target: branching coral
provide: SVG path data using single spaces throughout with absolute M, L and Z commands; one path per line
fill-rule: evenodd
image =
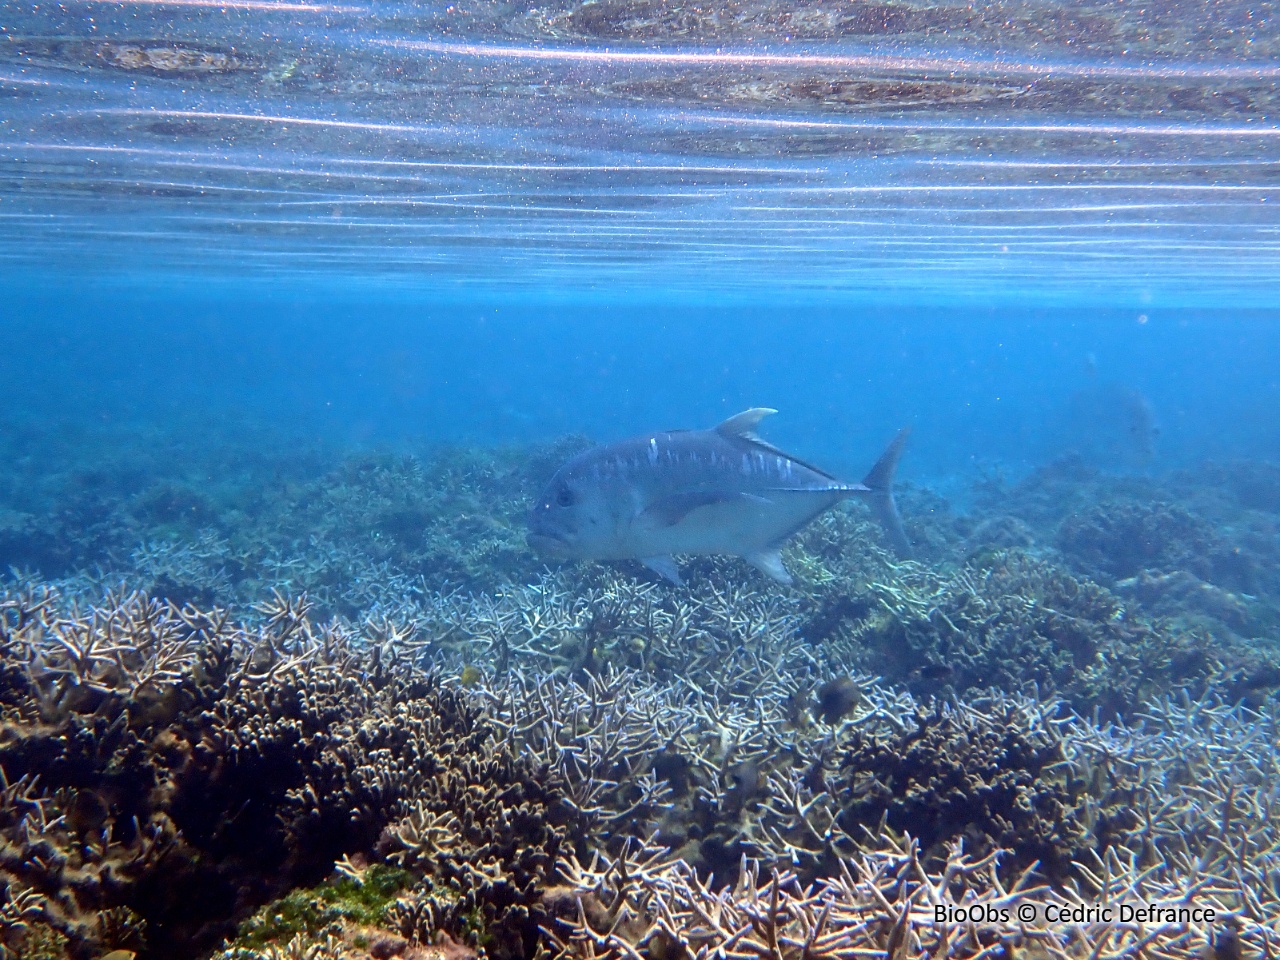
M 1078 858 L 1122 841 L 1136 825 L 1125 811 L 1132 785 L 1093 775 L 1095 752 L 1076 744 L 1061 705 L 1004 697 L 931 711 L 866 679 L 846 681 L 856 692 L 845 716 L 836 723 L 795 722 L 796 689 L 780 688 L 755 701 L 728 704 L 691 686 L 658 686 L 632 674 L 537 684 L 520 678 L 488 687 L 492 713 L 514 742 L 560 773 L 575 852 L 582 858 L 602 849 L 618 855 L 624 843 L 655 836 L 719 885 L 735 881 L 744 857 L 789 865 L 804 883 L 838 873 L 842 859 L 885 830 L 919 837 L 932 849 L 964 838 L 976 852 L 1008 849 L 1003 869 L 1017 873 L 1038 861 L 1040 874 L 1060 881 Z
M 660 851 L 643 848 L 616 859 L 600 858 L 590 867 L 568 862 L 564 868 L 572 883 L 576 913 L 567 910 L 552 938 L 561 956 L 605 960 L 642 957 L 723 957 L 735 960 L 840 960 L 857 956 L 975 958 L 1024 951 L 1061 960 L 1082 957 L 1147 955 L 1161 960 L 1201 958 L 1228 932 L 1243 948 L 1264 956 L 1277 931 L 1275 913 L 1262 919 L 1232 911 L 1214 888 L 1202 883 L 1165 884 L 1150 879 L 1131 861 L 1111 854 L 1102 866 L 1102 888 L 1096 895 L 1038 885 L 1024 874 L 1006 885 L 994 868 L 997 853 L 979 860 L 966 856 L 958 843 L 950 848 L 938 873 L 925 870 L 913 844 L 885 843 L 843 860 L 841 875 L 807 887 L 785 870 L 762 875 L 753 868 L 744 870 L 733 889 L 718 892 L 702 882 L 681 861 L 664 861 Z M 1057 922 L 1045 919 L 1050 905 L 1059 911 L 1102 903 L 1185 905 L 1193 896 L 1197 905 L 1215 905 L 1222 925 L 1175 922 Z M 1036 920 L 1017 920 L 1016 908 L 1024 903 L 1036 906 Z M 957 906 L 965 908 L 965 920 L 947 920 Z
M 904 682 L 918 694 L 994 688 L 1060 695 L 1080 711 L 1102 710 L 1107 715 L 1127 713 L 1146 700 L 1185 686 L 1200 691 L 1227 686 L 1217 637 L 1167 621 L 1143 619 L 1107 589 L 1019 551 L 993 553 L 982 566 L 970 565 L 949 576 L 923 568 L 907 571 L 895 580 L 871 584 L 883 610 L 858 628 L 862 641 L 876 654 L 866 665 L 887 678 Z
M 880 830 L 864 831 L 860 842 L 836 861 L 837 871 L 813 883 L 802 879 L 782 858 L 745 863 L 732 886 L 724 889 L 699 878 L 689 864 L 652 845 L 633 843 L 616 856 L 596 854 L 588 861 L 572 858 L 561 867 L 569 886 L 547 899 L 558 906 L 558 924 L 548 932 L 562 956 L 587 958 L 725 957 L 737 960 L 792 960 L 870 956 L 976 957 L 1022 950 L 1054 958 L 1133 956 L 1186 960 L 1208 956 L 1270 956 L 1280 932 L 1280 827 L 1272 814 L 1280 800 L 1276 752 L 1279 716 L 1184 699 L 1155 703 L 1136 727 L 1097 727 L 1075 717 L 1057 720 L 1064 756 L 1055 765 L 1064 782 L 1091 793 L 1123 786 L 1132 803 L 1134 830 L 1110 834 L 1110 844 L 1083 852 L 1070 874 L 1049 885 L 1032 868 L 1008 870 L 1009 850 L 991 849 L 982 857 L 968 852 L 968 838 L 938 845 L 933 857 L 921 856 L 915 841 Z M 1165 918 L 1142 923 L 1118 914 L 1119 905 L 1214 908 L 1214 923 Z M 1076 815 L 1095 832 L 1112 829 L 1097 803 L 1087 797 Z M 1112 915 L 1061 922 L 1055 910 L 1112 906 Z M 1015 909 L 1023 904 L 1035 907 L 1031 919 L 1021 918 Z M 966 919 L 953 919 L 955 906 L 967 908 Z M 815 799 L 797 805 L 808 816 Z
M 980 858 L 996 850 L 1007 850 L 1001 868 L 1020 872 L 1031 867 L 1055 882 L 1070 874 L 1073 861 L 1098 846 L 1082 821 L 1082 795 L 1086 785 L 1061 775 L 1070 769 L 1063 741 L 1051 723 L 1030 724 L 1016 701 L 1006 700 L 980 707 L 916 715 L 913 730 L 887 738 L 855 733 L 840 756 L 839 780 L 843 785 L 839 823 L 850 835 L 871 834 L 886 828 L 918 839 L 924 859 L 932 866 L 946 844 L 963 837 L 968 853 Z
M 152 956 L 185 957 L 217 943 L 245 910 L 300 883 L 321 879 L 343 852 L 371 851 L 382 836 L 446 889 L 451 910 L 439 919 L 446 931 L 470 910 L 500 955 L 522 955 L 538 924 L 529 907 L 552 869 L 561 841 L 547 814 L 558 798 L 554 778 L 501 743 L 498 728 L 460 693 L 409 667 L 385 642 L 374 648 L 345 627 L 313 625 L 305 603 L 277 599 L 262 609 L 260 625 L 251 630 L 232 625 L 225 613 L 174 609 L 137 595 L 116 596 L 92 610 L 59 612 L 51 594 L 34 593 L 6 599 L 0 633 L 6 679 L 0 726 L 0 872 L 14 904 L 20 897 L 39 896 L 41 923 L 80 951 L 147 944 Z M 408 843 L 415 818 L 448 816 L 456 834 L 451 851 Z
M 1045 559 L 1018 550 L 989 552 L 980 561 L 949 571 L 909 562 L 895 563 L 873 547 L 850 552 L 846 537 L 869 529 L 856 515 L 837 512 L 815 524 L 798 541 L 789 560 L 807 592 L 750 589 L 737 578 L 730 562 L 704 559 L 690 565 L 688 583 L 680 592 L 598 566 L 544 576 L 535 583 L 480 596 L 456 593 L 402 605 L 394 613 L 413 620 L 416 646 L 426 658 L 493 663 L 500 673 L 516 669 L 581 676 L 612 666 L 641 670 L 664 682 L 679 678 L 721 701 L 756 699 L 782 687 L 815 689 L 832 676 L 865 671 L 905 685 L 918 695 L 947 695 L 992 689 L 1061 696 L 1081 711 L 1128 712 L 1146 699 L 1177 688 L 1237 690 L 1249 683 L 1265 688 L 1267 659 L 1260 653 L 1230 647 L 1217 635 L 1188 621 L 1145 618 L 1114 593 Z
M 1127 725 L 1087 722 L 1057 701 L 1001 695 L 930 706 L 854 672 L 832 673 L 852 658 L 843 639 L 816 650 L 798 629 L 793 600 L 737 594 L 709 578 L 681 601 L 634 580 L 603 576 L 587 602 L 553 580 L 514 602 L 443 597 L 411 626 L 383 619 L 360 630 L 314 623 L 305 597 L 264 602 L 251 627 L 232 623 L 226 612 L 174 608 L 131 593 L 87 609 L 44 589 L 12 592 L 0 607 L 0 870 L 8 952 L 142 950 L 146 956 L 184 957 L 213 946 L 255 905 L 322 878 L 344 854 L 401 865 L 407 873 L 376 919 L 401 955 L 526 957 L 548 944 L 573 955 L 675 956 L 719 949 L 731 957 L 856 955 L 859 950 L 978 953 L 996 943 L 1024 944 L 1051 954 L 1145 948 L 1154 956 L 1186 957 L 1222 930 L 1081 926 L 1072 947 L 1055 927 L 925 923 L 936 902 L 1003 903 L 1019 897 L 1064 904 L 1127 897 L 1172 902 L 1194 890 L 1233 916 L 1234 934 L 1250 950 L 1278 932 L 1276 715 L 1188 699 L 1155 699 Z M 334 930 L 323 924 L 231 949 L 235 956 L 347 957 L 357 946 L 351 913 Z M 1040 602 L 1089 611 L 1112 602 L 1105 592 L 1067 580 L 1041 589 Z M 422 663 L 453 671 L 465 653 L 489 671 L 468 688 L 444 683 Z M 651 642 L 640 670 L 613 668 L 639 637 Z M 1039 576 L 1037 568 L 1014 565 L 993 577 Z M 660 859 L 649 838 L 673 851 Z
M 1213 692 L 1243 690 L 1242 666 L 1207 628 L 1139 615 L 1156 573 L 1113 592 L 1027 551 L 983 548 L 958 568 L 892 560 L 859 510 L 832 511 L 787 548 L 802 590 L 765 585 L 737 561 L 695 559 L 683 590 L 656 583 L 639 568 L 580 565 L 540 574 L 509 554 L 523 479 L 461 457 L 431 465 L 381 457 L 350 464 L 308 494 L 315 541 L 245 543 L 234 530 L 147 542 L 128 562 L 161 596 L 98 591 L 112 579 L 79 576 L 57 591 L 27 577 L 0 600 L 0 901 L 9 953 L 83 956 L 116 949 L 179 959 L 212 949 L 261 903 L 274 904 L 256 939 L 227 947 L 236 958 L 360 956 L 366 945 L 353 913 L 297 929 L 273 924 L 300 887 L 319 883 L 338 862 L 356 874 L 394 864 L 404 881 L 378 910 L 376 932 L 386 956 L 515 959 L 552 947 L 577 955 L 784 957 L 982 953 L 1022 946 L 1045 955 L 1135 952 L 1176 958 L 1236 935 L 1246 953 L 1276 934 L 1277 868 L 1275 711 L 1255 685 L 1257 712 L 1220 706 Z M 1238 927 L 1184 931 L 1082 928 L 1070 944 L 1052 929 L 924 923 L 933 902 L 995 902 L 1018 895 L 1067 904 L 1107 896 L 1186 897 L 1195 875 Z M 474 490 L 502 490 L 505 507 L 486 519 Z M 437 547 L 450 554 L 423 577 L 405 567 Z M 460 562 L 462 546 L 482 548 L 489 530 L 502 554 Z M 933 550 L 960 538 L 939 520 Z M 240 606 L 235 616 L 206 602 L 229 594 Z M 435 511 L 458 526 L 452 547 Z M 356 517 L 372 543 L 347 536 Z M 441 586 L 446 570 L 472 589 Z
M 1226 553 L 1228 549 L 1205 520 L 1178 504 L 1109 502 L 1067 517 L 1059 531 L 1058 543 L 1066 554 L 1092 575 L 1113 580 L 1131 576 L 1143 570 L 1162 571 L 1181 569 L 1206 579 L 1212 579 L 1216 557 Z

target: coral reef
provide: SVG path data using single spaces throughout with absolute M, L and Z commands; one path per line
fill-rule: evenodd
M 562 957 L 611 958 L 709 956 L 787 960 L 857 956 L 936 956 L 972 958 L 1023 951 L 1060 960 L 1075 956 L 1134 955 L 1140 951 L 1166 958 L 1199 958 L 1217 953 L 1223 940 L 1263 956 L 1274 934 L 1274 919 L 1259 922 L 1230 910 L 1230 897 L 1220 900 L 1195 884 L 1143 884 L 1139 865 L 1115 856 L 1100 864 L 1101 891 L 1052 890 L 1022 877 L 1006 886 L 995 873 L 993 856 L 975 861 L 953 846 L 941 871 L 932 874 L 923 868 L 912 844 L 890 845 L 845 859 L 842 876 L 807 887 L 786 870 L 765 876 L 748 869 L 729 892 L 713 892 L 680 862 L 664 862 L 659 851 L 645 850 L 589 868 L 574 863 L 568 870 L 580 909 L 554 941 Z M 1175 910 L 1200 894 L 1223 923 L 1058 922 L 1055 917 L 1098 902 L 1158 904 Z M 1013 919 L 1015 907 L 1034 903 L 1040 919 L 1056 907 L 1054 921 Z
M 60 582 L 64 592 L 82 590 L 92 598 L 122 582 L 181 604 L 222 605 L 244 618 L 275 589 L 308 594 L 319 617 L 339 615 L 353 621 L 391 613 L 414 599 L 428 606 L 439 592 L 492 593 L 533 582 L 544 567 L 523 544 L 526 498 L 564 458 L 587 442 L 579 437 L 520 451 L 463 449 L 347 455 L 290 449 L 271 455 L 260 452 L 281 445 L 253 436 L 256 446 L 226 439 L 206 450 L 151 437 L 137 456 L 122 456 L 120 438 L 56 471 L 41 473 L 20 453 L 34 443 L 56 448 L 68 441 L 22 435 L 6 443 L 16 465 L 0 479 L 0 564 Z M 1001 551 L 1017 550 L 1112 589 L 1136 576 L 1187 573 L 1238 598 L 1249 608 L 1249 618 L 1178 609 L 1178 597 L 1129 594 L 1130 615 L 1151 620 L 1196 612 L 1204 632 L 1249 639 L 1280 626 L 1280 524 L 1269 493 L 1274 479 L 1267 464 L 1218 464 L 1164 476 L 1109 475 L 1069 459 L 1044 467 L 1012 487 L 998 476 L 978 477 L 969 513 L 961 513 L 929 488 L 907 484 L 898 495 L 919 560 L 941 577 L 965 563 L 985 569 Z M 868 602 L 867 583 L 901 580 L 892 558 L 878 554 L 879 534 L 855 505 L 801 532 L 788 547 L 788 565 L 801 571 L 801 589 L 829 613 Z M 753 581 L 755 574 L 738 565 L 694 564 L 694 572 L 724 582 Z M 586 570 L 573 573 L 574 585 L 599 579 Z M 801 615 L 821 621 L 820 610 Z
M 901 496 L 918 560 L 895 560 L 859 504 L 830 512 L 786 545 L 794 588 L 770 584 L 738 559 L 692 558 L 678 590 L 636 564 L 543 566 L 522 547 L 524 500 L 580 439 L 526 453 L 462 450 L 239 462 L 219 487 L 157 461 L 25 484 L 1 476 L 0 557 L 18 567 L 0 592 L 0 956 L 62 960 L 355 958 L 694 957 L 974 956 L 1023 950 L 1046 956 L 1252 957 L 1280 940 L 1276 829 L 1280 584 L 1274 471 L 1262 465 L 1216 465 L 1171 475 L 1115 477 L 1065 461 L 1011 486 L 989 478 L 965 515 L 926 487 Z M 936 905 L 1075 904 L 1106 898 L 1180 903 L 1192 895 L 1222 911 L 1216 925 L 933 923 Z
M 272 587 L 307 593 L 321 615 L 341 614 L 354 619 L 401 598 L 446 589 L 482 590 L 533 578 L 542 565 L 524 546 L 526 501 L 565 456 L 586 444 L 573 437 L 532 450 L 496 452 L 455 449 L 416 455 L 370 454 L 321 461 L 319 457 L 250 464 L 218 490 L 202 492 L 193 478 L 158 467 L 150 479 L 117 464 L 94 472 L 72 471 L 57 484 L 45 478 L 43 496 L 15 495 L 9 514 L 0 514 L 0 568 L 14 567 L 52 578 L 95 577 L 90 595 L 121 582 L 184 602 L 214 603 L 244 611 L 269 598 Z
M 846 797 L 837 819 L 850 836 L 887 829 L 913 837 L 920 844 L 921 860 L 933 867 L 946 860 L 945 847 L 961 839 L 968 854 L 980 859 L 995 851 L 1005 851 L 999 866 L 1019 873 L 1031 867 L 1055 882 L 1070 876 L 1072 864 L 1093 849 L 1104 854 L 1112 831 L 1124 827 L 1113 816 L 1102 836 L 1091 836 L 1082 799 L 1085 784 L 1049 773 L 1065 759 L 1063 744 L 1053 729 L 1029 727 L 1015 702 L 993 703 L 984 714 L 960 711 L 915 717 L 915 729 L 889 737 L 855 733 L 839 757 L 840 794 Z
M 1005 869 L 1019 873 L 1038 860 L 1041 873 L 1059 879 L 1086 850 L 1102 851 L 1124 828 L 1124 814 L 1111 808 L 1128 800 L 1106 785 L 1067 775 L 1079 758 L 1065 744 L 1052 706 L 1002 699 L 982 707 L 945 709 L 930 714 L 911 699 L 885 691 L 868 678 L 845 680 L 856 695 L 845 716 L 836 724 L 808 721 L 797 685 L 783 681 L 735 705 L 688 687 L 655 686 L 629 674 L 538 685 L 516 680 L 490 689 L 498 721 L 509 728 L 511 739 L 559 773 L 572 804 L 576 853 L 585 858 L 594 850 L 622 851 L 622 843 L 656 838 L 717 885 L 736 881 L 744 858 L 787 863 L 803 883 L 834 874 L 862 840 L 886 829 L 918 838 L 930 848 L 964 839 L 974 851 L 1006 850 Z
M 463 695 L 401 662 L 393 647 L 339 628 L 313 626 L 302 603 L 279 602 L 264 610 L 264 624 L 251 632 L 231 625 L 224 613 L 176 610 L 139 595 L 118 596 L 87 612 L 57 612 L 54 594 L 12 595 L 3 606 L 4 691 L 0 727 L 0 871 L 10 900 L 75 952 L 145 946 L 148 956 L 191 957 L 227 936 L 247 910 L 300 884 L 321 880 L 341 855 L 390 848 L 436 888 L 442 905 L 434 929 L 482 929 L 495 957 L 519 955 L 538 928 L 528 902 L 553 867 L 561 839 L 548 814 L 557 796 L 554 780 L 501 745 L 496 730 Z
M 1177 689 L 1269 692 L 1276 653 L 1182 616 L 1152 616 L 1101 586 L 1023 551 L 996 551 L 955 571 L 914 563 L 894 563 L 870 541 L 859 553 L 840 549 L 849 532 L 869 530 L 857 514 L 837 512 L 811 526 L 788 551 L 787 560 L 803 591 L 755 590 L 741 579 L 735 561 L 701 559 L 688 565 L 688 585 L 679 591 L 601 566 L 566 570 L 490 596 L 452 594 L 383 611 L 416 624 L 413 644 L 429 657 L 452 656 L 494 664 L 500 673 L 514 668 L 578 676 L 610 666 L 644 671 L 660 679 L 696 678 L 718 697 L 751 696 L 770 679 L 762 664 L 816 689 L 830 677 L 857 672 L 875 674 L 921 695 L 950 695 L 992 689 L 1061 696 L 1078 710 L 1124 715 L 1152 697 Z
M 1216 568 L 1221 566 L 1226 549 L 1208 523 L 1185 508 L 1169 503 L 1111 503 L 1102 503 L 1067 518 L 1059 531 L 1057 543 L 1067 556 L 1092 574 L 1112 581 L 1133 575 L 1143 570 L 1154 571 L 1185 570 L 1211 580 Z
M 764 902 L 791 905 L 774 916 L 830 943 L 881 942 L 899 923 L 923 947 L 933 943 L 912 914 L 937 896 L 964 897 L 956 879 L 973 876 L 972 897 L 1087 898 L 1142 879 L 1148 897 L 1175 899 L 1202 870 L 1217 876 L 1214 896 L 1251 946 L 1278 922 L 1280 894 L 1265 883 L 1275 868 L 1276 715 L 1188 700 L 1152 700 L 1131 727 L 1087 722 L 1060 702 L 1001 695 L 931 706 L 859 674 L 833 673 L 840 656 L 801 639 L 788 609 L 708 584 L 694 615 L 658 601 L 656 586 L 607 576 L 588 603 L 549 588 L 517 598 L 522 620 L 446 596 L 429 619 L 413 624 L 315 625 L 304 602 L 275 598 L 248 627 L 217 611 L 181 610 L 132 593 L 87 609 L 51 590 L 12 590 L 3 602 L 0 716 L 0 870 L 9 954 L 83 957 L 121 949 L 149 957 L 196 957 L 222 946 L 224 958 L 407 956 L 518 958 L 554 947 L 568 952 L 697 949 L 718 937 L 695 923 L 702 897 L 749 916 Z M 886 877 L 887 863 L 915 878 L 890 913 L 861 878 Z M 663 656 L 620 671 L 609 660 L 652 633 Z M 1148 931 L 1176 953 L 1213 933 Z M 848 914 L 881 919 L 853 934 L 841 919 Z M 463 629 L 476 649 L 450 645 Z M 487 666 L 466 671 L 464 650 Z
M 837 872 L 815 884 L 803 880 L 786 858 L 770 873 L 748 864 L 727 891 L 708 884 L 682 860 L 671 860 L 651 846 L 633 843 L 616 856 L 597 856 L 589 866 L 571 859 L 563 869 L 575 894 L 554 937 L 563 955 L 577 957 L 708 956 L 792 958 L 859 955 L 977 956 L 1023 949 L 1053 957 L 1137 954 L 1188 958 L 1219 954 L 1229 942 L 1234 955 L 1266 956 L 1280 927 L 1280 893 L 1267 878 L 1275 871 L 1277 755 L 1268 745 L 1278 719 L 1274 707 L 1266 714 L 1184 699 L 1153 703 L 1140 728 L 1097 727 L 1077 718 L 1061 721 L 1067 782 L 1124 783 L 1134 828 L 1082 856 L 1062 882 L 1045 885 L 1031 869 L 1012 873 L 1000 868 L 1004 851 L 996 848 L 979 858 L 959 839 L 939 845 L 931 866 L 914 841 L 874 830 L 838 862 Z M 1046 905 L 1068 908 L 1100 903 L 1215 907 L 1214 923 L 1085 921 L 1068 924 L 1046 922 Z M 983 907 L 970 921 L 937 920 L 938 906 Z M 1027 922 L 1011 912 L 1021 902 L 1037 905 L 1036 919 Z M 808 817 L 817 797 L 797 808 Z
M 1122 601 L 1106 589 L 1020 551 L 989 554 L 985 566 L 968 565 L 950 577 L 922 568 L 894 582 L 872 584 L 886 615 L 870 619 L 861 629 L 861 640 L 879 654 L 874 668 L 884 676 L 900 679 L 918 693 L 994 688 L 1058 694 L 1084 712 L 1100 707 L 1108 714 L 1122 713 L 1162 691 L 1189 684 L 1204 687 L 1213 663 L 1212 644 L 1202 637 L 1182 635 L 1129 613 Z M 1179 649 L 1197 650 L 1201 657 L 1176 656 Z

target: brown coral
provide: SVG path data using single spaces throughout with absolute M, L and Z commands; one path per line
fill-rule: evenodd
M 914 729 L 887 738 L 856 732 L 841 756 L 839 774 L 843 785 L 840 824 L 852 835 L 873 834 L 884 827 L 918 839 L 926 864 L 945 862 L 947 844 L 963 838 L 967 852 L 979 858 L 1006 850 L 999 866 L 1014 876 L 1032 867 L 1056 882 L 1070 875 L 1072 862 L 1099 845 L 1084 823 L 1084 783 L 1070 783 L 1060 774 L 1065 757 L 1061 740 L 1048 728 L 1032 728 L 1012 702 L 991 704 L 987 712 L 941 710 L 914 718 Z M 1134 826 L 1109 820 L 1110 831 Z
M 85 613 L 55 614 L 48 594 L 9 599 L 0 639 L 7 679 L 0 747 L 4 791 L 0 814 L 0 872 L 11 897 L 39 897 L 41 921 L 81 952 L 144 944 L 147 956 L 188 957 L 217 944 L 250 908 L 299 884 L 321 880 L 342 853 L 371 851 L 386 829 L 445 890 L 449 907 L 437 920 L 441 929 L 457 929 L 464 912 L 482 919 L 496 956 L 522 955 L 538 927 L 529 907 L 554 865 L 560 836 L 547 817 L 556 795 L 546 773 L 502 744 L 496 728 L 460 693 L 367 646 L 350 630 L 312 625 L 304 603 L 278 602 L 265 609 L 263 626 L 251 631 L 231 625 L 224 614 L 178 611 L 138 595 L 119 596 Z M 455 835 L 447 848 L 411 844 L 413 818 L 446 817 Z

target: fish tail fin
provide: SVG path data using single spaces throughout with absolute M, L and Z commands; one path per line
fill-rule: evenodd
M 879 459 L 863 479 L 862 484 L 868 488 L 867 498 L 893 549 L 901 558 L 909 558 L 913 553 L 893 496 L 892 488 L 897 466 L 910 431 L 909 426 L 900 430 L 886 448 Z

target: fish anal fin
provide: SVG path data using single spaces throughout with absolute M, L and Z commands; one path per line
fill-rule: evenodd
M 793 584 L 793 578 L 784 566 L 779 548 L 767 548 L 744 555 L 744 559 L 753 566 L 777 582 L 787 585 Z
M 715 431 L 725 437 L 741 437 L 755 441 L 759 439 L 755 433 L 755 428 L 764 417 L 777 413 L 777 410 L 770 408 L 750 408 L 727 419 L 715 427 Z
M 669 555 L 659 555 L 640 559 L 642 564 L 676 586 L 682 586 L 682 579 L 674 559 Z
M 640 519 L 648 524 L 658 528 L 674 526 L 684 519 L 690 512 L 698 508 L 737 500 L 741 495 L 735 492 L 711 491 L 687 491 L 668 495 L 652 502 L 640 514 Z

